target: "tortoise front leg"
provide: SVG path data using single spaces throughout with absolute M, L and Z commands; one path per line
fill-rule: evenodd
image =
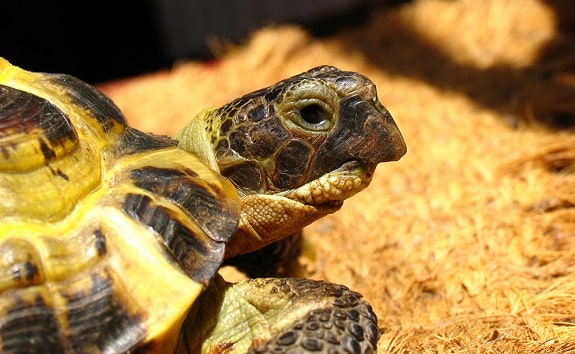
M 361 299 L 361 295 L 344 286 L 316 280 L 293 278 L 259 278 L 231 284 L 218 277 L 210 286 L 195 305 L 184 324 L 179 353 L 194 353 L 198 352 L 207 353 L 299 353 L 316 352 L 335 353 L 375 353 L 378 339 L 380 335 L 376 316 L 367 302 Z

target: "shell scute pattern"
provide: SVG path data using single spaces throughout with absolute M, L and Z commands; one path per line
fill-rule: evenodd
M 2 137 L 2 143 L 0 147 L 3 157 L 0 161 L 0 170 L 7 172 L 28 172 L 77 148 L 79 138 L 76 132 L 72 127 L 70 121 L 61 110 L 49 102 L 31 94 L 0 85 L 0 95 L 3 104 L 0 110 L 4 113 L 0 125 L 0 133 Z M 53 116 L 48 120 L 42 118 L 46 116 Z M 41 154 L 35 154 L 38 150 Z
M 211 279 L 221 264 L 225 243 L 236 229 L 239 218 L 239 203 L 236 190 L 228 182 L 198 161 L 196 157 L 170 146 L 156 151 L 146 151 L 120 157 L 110 173 L 113 177 L 108 178 L 111 184 L 108 190 L 108 199 L 129 217 L 153 230 L 170 255 L 168 258 L 176 260 L 175 264 L 196 281 L 206 283 Z
M 66 283 L 72 274 L 87 274 L 100 263 L 107 253 L 106 236 L 102 229 L 100 224 L 91 222 L 80 224 L 71 218 L 71 228 L 64 225 L 32 225 L 4 224 L 3 226 L 12 226 L 10 232 L 4 232 L 0 245 L 0 292 L 8 292 L 35 286 L 44 286 L 48 283 L 53 284 Z
M 16 238 L 12 238 L 6 240 L 0 244 L 0 269 L 4 271 L 0 276 L 0 291 L 5 289 L 14 288 L 19 288 L 43 283 L 45 279 L 45 275 L 41 263 L 41 258 L 36 247 L 25 240 Z
M 0 302 L 0 308 L 6 310 L 0 323 L 0 335 L 3 352 L 19 352 L 23 347 L 32 352 L 100 352 L 111 349 L 117 352 L 123 352 L 129 349 L 129 344 L 142 339 L 146 335 L 142 314 L 134 313 L 127 307 L 123 292 L 126 291 L 107 268 L 99 268 L 88 276 L 78 276 L 67 278 L 67 286 L 58 288 L 58 292 L 46 285 L 26 288 L 10 296 L 4 295 Z
M 132 299 L 126 299 L 129 290 L 123 287 L 120 280 L 105 266 L 98 272 L 94 272 L 88 277 L 82 277 L 74 280 L 75 285 L 67 288 L 60 289 L 60 295 L 66 309 L 65 315 L 66 319 L 60 323 L 65 323 L 67 334 L 66 338 L 67 346 L 71 347 L 73 352 L 87 352 L 111 350 L 118 352 L 124 352 L 128 350 L 133 342 L 140 340 L 145 336 L 145 312 L 143 308 L 136 312 L 137 307 L 128 304 Z
M 159 334 L 178 328 L 189 307 L 203 287 L 214 275 L 222 261 L 225 242 L 237 227 L 239 212 L 237 192 L 227 180 L 216 174 L 193 155 L 177 148 L 177 142 L 169 138 L 143 133 L 127 126 L 123 116 L 116 106 L 96 89 L 70 76 L 24 72 L 0 59 L 0 191 L 3 196 L 0 206 L 0 347 L 4 353 L 23 347 L 56 352 L 124 352 L 147 337 L 163 340 Z M 14 157 L 25 144 L 32 146 L 24 156 Z M 164 298 L 164 292 L 179 294 L 177 299 Z M 29 158 L 36 164 L 31 167 L 25 165 Z M 141 270 L 149 268 L 158 271 L 150 274 Z M 55 178 L 55 170 L 62 176 L 68 178 Z M 171 335 L 167 340 L 173 342 L 177 336 Z
M 38 340 L 34 341 L 27 345 L 27 349 L 33 352 L 62 352 L 63 348 L 58 338 L 58 324 L 53 312 L 51 311 L 50 294 L 46 288 L 35 289 L 33 293 L 22 294 L 16 297 L 4 298 L 0 304 L 2 308 L 6 307 L 9 310 L 4 314 L 5 318 L 0 327 L 0 336 L 2 339 L 2 350 L 7 353 L 16 352 L 21 349 L 23 344 L 20 338 L 24 336 L 31 338 L 38 338 Z
M 116 143 L 112 148 L 113 156 L 117 156 L 128 155 L 138 153 L 166 148 L 175 147 L 178 142 L 166 136 L 146 134 L 138 130 L 128 127 Z
M 0 204 L 0 211 L 4 217 L 55 221 L 64 218 L 84 196 L 97 187 L 101 179 L 101 159 L 110 145 L 124 130 L 122 114 L 116 110 L 108 110 L 102 117 L 96 118 L 89 114 L 100 110 L 106 103 L 97 100 L 95 89 L 80 81 L 67 76 L 57 75 L 45 75 L 46 78 L 29 80 L 29 75 L 13 70 L 11 78 L 1 85 L 0 96 L 2 108 L 0 115 L 0 171 L 3 175 L 0 179 L 0 192 L 4 197 Z M 82 106 L 72 105 L 71 101 L 81 101 L 73 95 L 77 90 L 93 97 L 84 102 Z M 58 86 L 61 81 L 67 83 L 65 88 Z
M 85 111 L 87 117 L 92 117 L 97 120 L 99 126 L 101 126 L 106 137 L 115 126 L 126 127 L 126 122 L 124 116 L 113 102 L 107 97 L 103 95 L 96 89 L 92 86 L 76 78 L 69 75 L 60 74 L 54 75 L 52 79 L 55 85 L 60 87 L 61 91 L 66 93 L 69 105 L 78 107 Z

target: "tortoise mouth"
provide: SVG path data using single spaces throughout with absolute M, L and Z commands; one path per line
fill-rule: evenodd
M 371 181 L 375 167 L 366 164 L 358 160 L 352 160 L 344 163 L 338 168 L 323 175 L 297 188 L 278 193 L 279 195 L 304 204 L 317 206 L 328 205 L 333 206 L 337 205 L 341 206 L 344 200 L 354 195 L 367 187 Z

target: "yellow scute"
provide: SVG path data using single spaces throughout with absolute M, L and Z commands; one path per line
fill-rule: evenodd
M 109 257 L 110 266 L 122 273 L 122 278 L 125 288 L 130 290 L 128 296 L 145 310 L 145 323 L 147 335 L 143 342 L 154 342 L 156 347 L 161 343 L 159 353 L 171 352 L 166 346 L 175 345 L 177 340 L 180 327 L 191 305 L 203 290 L 203 286 L 185 275 L 174 261 L 166 256 L 162 245 L 157 241 L 156 236 L 141 225 L 128 218 L 116 208 L 108 207 L 105 213 L 108 223 L 113 229 L 122 230 L 122 235 L 113 238 L 110 245 L 114 254 Z M 132 237 L 139 234 L 143 237 Z
M 46 137 L 41 136 L 42 132 L 37 130 L 33 134 L 23 135 L 16 138 L 25 140 L 18 144 L 10 143 L 3 146 L 0 157 L 4 163 L 0 163 L 0 218 L 36 221 L 40 222 L 60 220 L 70 213 L 76 204 L 99 185 L 102 173 L 102 152 L 123 129 L 123 127 L 114 127 L 113 132 L 104 133 L 100 123 L 80 107 L 70 103 L 66 89 L 51 80 L 49 74 L 28 72 L 12 65 L 4 59 L 0 58 L 0 84 L 30 93 L 45 99 L 60 109 L 66 116 L 78 136 L 78 141 L 75 145 L 70 141 L 65 141 L 66 147 L 57 145 L 53 147 L 58 157 L 47 160 L 42 151 L 41 144 L 52 144 Z M 9 139 L 14 137 L 3 137 Z

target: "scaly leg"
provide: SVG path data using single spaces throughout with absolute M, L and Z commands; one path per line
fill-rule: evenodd
M 198 353 L 201 346 L 201 353 L 306 353 L 310 352 L 341 353 L 375 353 L 377 341 L 380 335 L 377 325 L 377 319 L 369 304 L 361 299 L 361 295 L 343 286 L 316 280 L 293 278 L 259 278 L 231 284 L 218 277 L 208 288 L 193 308 L 184 325 L 180 353 Z

